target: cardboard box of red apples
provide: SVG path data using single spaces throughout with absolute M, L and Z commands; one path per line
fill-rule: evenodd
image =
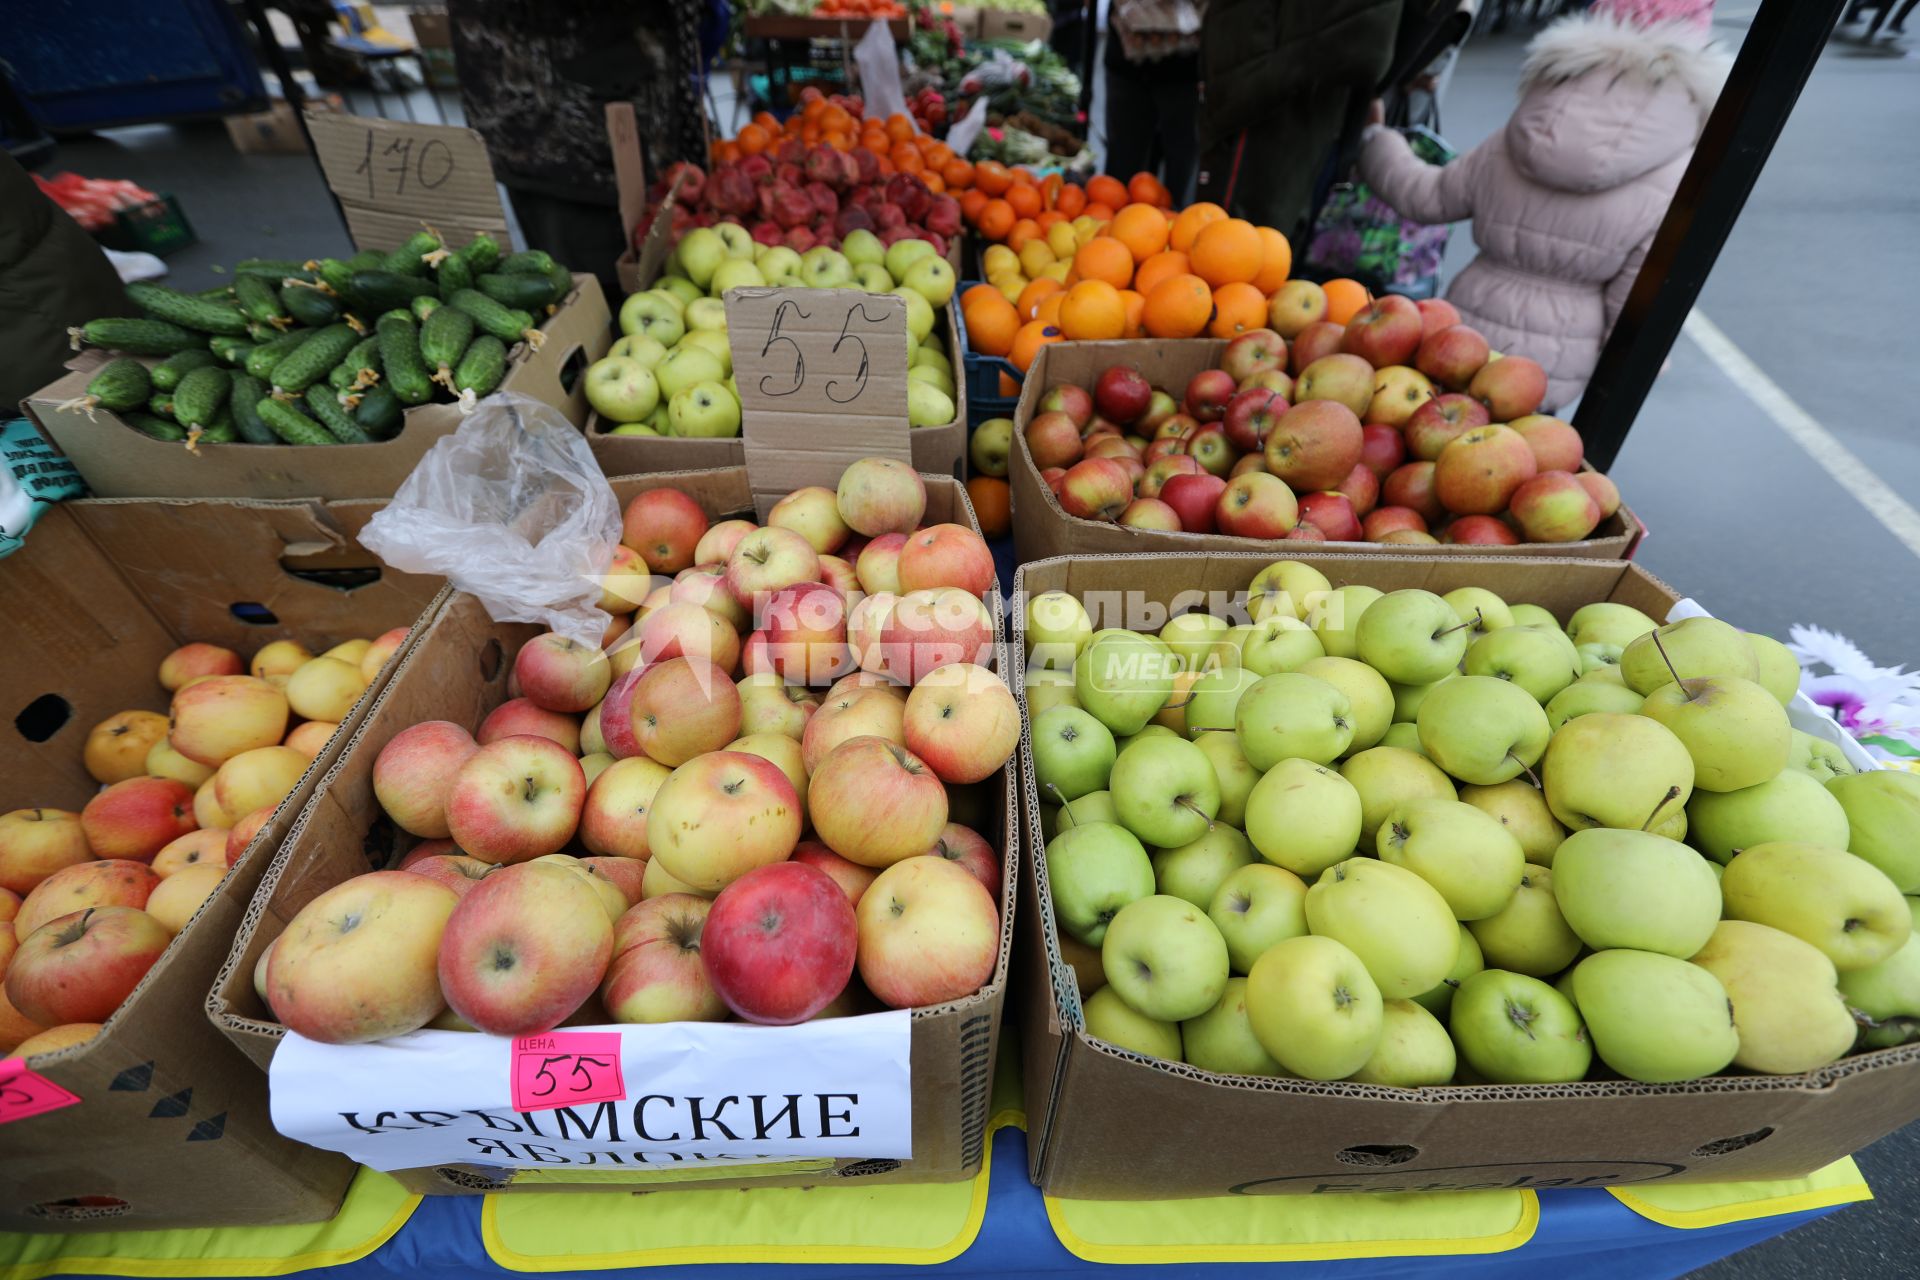
M 1289 341 L 1265 329 L 1232 340 L 1080 342 L 1044 346 L 1026 376 L 1009 441 L 1015 534 L 1025 559 L 1084 553 L 1244 551 L 1258 543 L 1343 552 L 1395 544 L 1396 553 L 1626 558 L 1645 530 L 1608 481 L 1584 466 L 1579 436 L 1566 424 L 1532 411 L 1546 382 L 1534 362 L 1512 357 L 1473 367 L 1445 364 L 1447 338 L 1426 339 L 1431 378 L 1409 365 L 1373 365 L 1390 357 L 1368 348 L 1357 320 L 1345 330 L 1321 322 Z M 1493 375 L 1504 366 L 1517 386 L 1509 388 Z M 1418 336 L 1418 316 L 1402 318 Z
M 1145 1043 L 1169 1027 L 1132 1012 L 1114 975 L 1111 928 L 1095 949 L 1065 932 L 1055 895 L 1075 892 L 1050 881 L 1031 733 L 1020 754 L 1029 856 L 1021 887 L 1020 970 L 1029 984 L 1021 1028 L 1032 1178 L 1051 1195 L 1116 1200 L 1238 1194 L 1323 1194 L 1497 1188 L 1601 1187 L 1649 1182 L 1709 1182 L 1800 1177 L 1863 1148 L 1916 1116 L 1920 1045 L 1854 1052 L 1848 1047 L 1809 1072 L 1758 1075 L 1731 1066 L 1672 1083 L 1643 1083 L 1617 1075 L 1601 1057 L 1610 1045 L 1599 1033 L 1602 991 L 1595 987 L 1577 1040 L 1599 1047 L 1570 1083 L 1442 1084 L 1405 1088 L 1355 1079 L 1296 1079 L 1272 1061 L 1236 1069 L 1266 1074 L 1225 1074 L 1177 1057 L 1253 1062 L 1212 1010 L 1181 1025 L 1155 1054 L 1119 1047 L 1114 1037 Z M 1370 587 L 1379 591 L 1484 589 L 1508 603 L 1541 605 L 1563 626 L 1577 609 L 1599 602 L 1630 606 L 1657 622 L 1679 599 L 1667 585 L 1632 564 L 1585 559 L 1383 554 L 1320 556 L 1288 556 L 1319 572 L 1335 587 Z M 1200 609 L 1224 618 L 1276 557 L 1265 552 L 1199 555 L 1092 556 L 1031 562 L 1021 568 L 1014 597 L 1014 654 L 1025 655 L 1030 638 L 1024 603 L 1047 591 L 1066 592 L 1100 615 L 1090 625 L 1152 630 L 1170 610 Z M 1341 1001 L 1303 1000 L 1278 1016 L 1268 1001 L 1280 988 L 1247 979 L 1241 1008 L 1264 1055 L 1275 1016 L 1297 1017 L 1287 1051 L 1311 1055 L 1324 1037 L 1339 1037 Z M 1788 1018 L 1775 1041 L 1805 1055 L 1809 1021 Z M 1529 1025 L 1538 1008 L 1509 988 L 1510 1014 L 1493 1025 Z M 1182 973 L 1170 939 L 1150 968 L 1154 977 Z M 1044 685 L 1023 661 L 1017 661 L 1023 707 Z M 1558 846 L 1552 876 L 1574 877 L 1569 850 L 1582 831 Z M 1308 841 L 1313 824 L 1296 812 L 1278 829 Z M 1301 960 L 1309 986 L 1322 971 L 1339 990 L 1349 978 Z M 1487 977 L 1524 984 L 1537 980 L 1497 969 L 1489 957 Z M 1285 869 L 1261 857 L 1245 868 L 1271 878 Z M 1454 996 L 1452 1036 L 1465 1044 L 1459 996 Z M 1249 828 L 1265 779 L 1245 794 Z M 1541 1015 L 1538 1038 L 1543 1045 L 1561 1035 Z M 1147 957 L 1149 937 L 1134 931 L 1126 944 Z M 1385 856 L 1350 861 L 1395 873 Z M 1291 935 L 1291 944 L 1333 945 L 1328 938 Z M 1219 893 L 1199 924 L 1222 919 Z M 1172 868 L 1152 859 L 1164 895 Z M 1390 910 L 1386 897 L 1347 921 Z M 1437 1079 L 1455 1078 L 1452 1046 Z M 1258 905 L 1248 889 L 1246 929 Z M 1324 867 L 1311 894 L 1328 883 L 1332 871 Z M 1113 611 L 1121 601 L 1133 611 L 1130 622 Z M 1182 903 L 1171 897 L 1148 897 L 1144 903 Z M 1102 1016 L 1104 1040 L 1088 1030 Z M 1141 903 L 1122 907 L 1114 927 Z M 1608 765 L 1610 785 L 1624 766 Z M 1553 760 L 1538 766 L 1551 780 Z
M 922 821 L 918 800 L 896 807 L 885 786 L 854 781 L 857 800 L 827 807 L 836 771 L 857 778 L 836 762 L 882 743 L 867 733 L 887 735 L 885 706 L 863 704 L 863 695 L 844 696 L 809 716 L 807 706 L 780 692 L 779 675 L 751 709 L 742 700 L 738 732 L 747 733 L 751 722 L 782 741 L 755 747 L 786 763 L 753 763 L 754 777 L 739 779 L 740 832 L 712 848 L 730 848 L 729 858 L 758 859 L 757 869 L 740 873 L 686 860 L 692 845 L 674 844 L 674 868 L 691 878 L 683 881 L 666 867 L 663 824 L 650 815 L 668 808 L 669 788 L 696 789 L 703 761 L 733 760 L 746 770 L 747 762 L 730 749 L 681 759 L 682 736 L 704 734 L 713 695 L 696 698 L 686 689 L 677 714 L 654 711 L 654 699 L 675 696 L 655 683 L 676 680 L 693 669 L 686 658 L 647 661 L 646 653 L 666 653 L 660 645 L 694 646 L 694 632 L 725 642 L 699 598 L 718 589 L 717 575 L 692 573 L 660 596 L 633 630 L 642 657 L 629 674 L 616 675 L 601 710 L 619 700 L 629 711 L 617 730 L 600 714 L 588 717 L 589 734 L 613 734 L 605 769 L 628 769 L 636 782 L 660 789 L 633 800 L 649 817 L 636 824 L 612 788 L 597 785 L 618 775 L 600 771 L 586 794 L 577 837 L 563 836 L 565 851 L 587 856 L 567 873 L 566 882 L 593 883 L 600 897 L 621 898 L 616 912 L 575 885 L 593 911 L 619 915 L 611 967 L 605 958 L 577 991 L 576 973 L 549 968 L 532 993 L 564 1004 L 569 1015 L 561 1028 L 646 1022 L 685 1023 L 726 1017 L 730 1008 L 748 1022 L 790 1023 L 822 1005 L 807 994 L 810 968 L 796 960 L 781 976 L 802 993 L 776 1010 L 751 961 L 736 969 L 728 958 L 750 953 L 726 950 L 714 937 L 733 898 L 744 904 L 761 888 L 792 877 L 831 893 L 834 911 L 847 912 L 846 900 L 862 905 L 881 857 L 861 866 L 831 851 L 828 840 L 853 854 L 852 844 L 870 835 L 897 840 Z M 314 914 L 301 911 L 328 893 L 352 890 L 356 877 L 410 860 L 430 859 L 436 871 L 463 877 L 464 888 L 438 949 L 441 979 L 436 986 L 428 969 L 422 994 L 433 1004 L 414 1017 L 390 1008 L 404 1002 L 394 991 L 370 998 L 361 1005 L 375 1016 L 406 1019 L 385 1024 L 405 1030 L 417 1027 L 446 1001 L 458 1014 L 498 1035 L 470 1035 L 474 1055 L 505 1055 L 510 1036 L 530 1024 L 515 1020 L 533 1015 L 518 1006 L 509 1009 L 465 986 L 455 956 L 462 953 L 463 920 L 479 911 L 478 897 L 486 892 L 507 901 L 506 886 L 558 874 L 554 868 L 524 860 L 507 818 L 482 816 L 464 787 L 471 768 L 459 764 L 443 804 L 450 841 L 429 842 L 400 828 L 401 814 L 411 826 L 435 830 L 409 807 L 418 783 L 401 779 L 434 774 L 407 764 L 407 756 L 421 762 L 441 736 L 463 739 L 468 728 L 481 725 L 478 754 L 461 754 L 467 761 L 529 740 L 511 736 L 513 727 L 538 730 L 534 723 L 572 719 L 536 709 L 524 694 L 545 662 L 558 671 L 569 651 L 535 626 L 493 623 L 475 599 L 456 592 L 423 628 L 407 659 L 333 770 L 321 783 L 263 882 L 206 1005 L 215 1023 L 260 1067 L 274 1070 L 273 1059 L 287 1032 L 272 1010 L 286 1009 L 288 1023 L 304 1019 L 304 1035 L 376 1043 L 392 1031 L 346 1031 L 311 1004 L 292 968 L 284 968 L 277 954 Z M 935 1181 L 962 1178 L 977 1168 L 985 1153 L 988 1083 L 997 1044 L 1012 934 L 1011 897 L 1016 869 L 1016 805 L 1010 760 L 976 783 L 945 782 L 944 820 L 985 835 L 977 849 L 954 849 L 955 859 L 908 858 L 877 874 L 923 873 L 927 863 L 979 901 L 981 917 L 992 915 L 989 972 L 975 990 L 975 977 L 957 985 L 950 974 L 938 997 L 915 996 L 911 980 L 890 988 L 889 965 L 862 946 L 862 977 L 855 982 L 897 1008 L 909 1008 L 912 1156 L 907 1160 L 814 1160 L 805 1165 L 772 1164 L 758 1174 L 744 1165 L 725 1179 L 725 1185 L 815 1185 L 855 1176 L 870 1180 Z M 608 1169 L 605 1161 L 576 1180 L 551 1163 L 523 1180 L 518 1167 L 476 1155 L 472 1161 L 396 1169 L 395 1176 L 420 1193 L 467 1194 L 505 1190 L 603 1190 L 625 1178 L 651 1189 L 677 1183 L 658 1161 L 637 1169 Z M 644 498 L 660 510 L 690 501 L 711 520 L 715 540 L 752 538 L 741 525 L 726 525 L 725 518 L 754 515 L 757 497 L 744 469 L 622 478 L 612 483 L 624 506 Z M 760 846 L 769 839 L 791 844 L 791 834 L 747 823 L 747 804 L 786 785 L 775 780 L 789 767 L 801 767 L 809 749 L 816 752 L 806 794 L 818 848 L 803 843 L 788 860 L 766 861 Z M 690 925 L 696 948 L 676 957 L 696 969 L 692 987 L 657 960 L 643 972 L 633 950 L 649 901 L 699 916 Z M 975 526 L 962 486 L 946 477 L 926 476 L 924 526 L 945 522 Z M 716 778 L 725 795 L 690 791 L 689 821 L 726 823 L 730 782 Z M 983 601 L 975 597 L 974 608 L 993 620 L 992 662 L 1004 671 L 1005 649 L 998 637 L 999 595 L 990 585 Z M 845 651 L 845 643 L 814 649 L 810 641 L 778 659 L 809 665 L 828 648 Z M 760 541 L 742 541 L 726 559 L 759 566 Z M 804 678 L 824 689 L 831 681 L 789 665 L 776 667 L 790 684 Z M 441 891 L 423 872 L 402 877 L 426 899 Z M 454 841 L 499 866 L 435 852 Z M 745 653 L 784 643 L 763 631 L 746 640 Z M 801 725 L 818 725 L 818 742 L 807 748 L 790 734 Z M 863 613 L 848 618 L 849 639 L 860 652 Z M 796 1033 L 779 1025 L 738 1029 L 771 1038 Z M 687 1178 L 712 1187 L 713 1171 L 693 1164 Z M 914 947 L 925 955 L 946 954 L 928 933 Z M 543 946 L 537 936 L 521 940 L 530 965 Z M 823 1013 L 836 1013 L 858 993 L 844 992 Z M 687 896 L 718 891 L 711 909 Z M 887 895 L 909 912 L 912 894 Z M 880 1008 L 859 995 L 855 1013 Z M 645 565 L 613 571 L 610 589 L 621 572 L 646 573 Z M 952 920 L 968 919 L 971 908 L 954 908 Z M 822 570 L 838 577 L 840 566 L 822 561 Z M 274 1003 L 263 1000 L 256 981 L 263 981 Z M 1017 714 L 1010 698 L 1001 693 L 1007 715 Z M 672 760 L 672 780 L 659 780 L 670 769 L 655 761 Z M 844 731 L 858 739 L 834 749 Z M 525 837 L 544 840 L 552 833 L 544 828 Z M 681 949 L 678 944 L 648 953 L 656 956 Z M 440 1018 L 428 1028 L 459 1027 Z M 639 1098 L 629 1072 L 628 1098 Z M 820 593 L 830 589 L 817 584 L 800 590 Z M 994 882 L 991 895 L 980 888 L 990 876 Z M 942 758 L 935 747 L 927 746 L 930 761 Z M 793 907 L 795 922 L 810 918 Z M 472 753 L 472 743 L 462 741 L 460 751 Z M 710 977 L 697 980 L 701 964 Z M 777 815 L 775 825 L 795 819 Z M 627 537 L 637 537 L 630 519 Z
M 9 1119 L 0 1135 L 0 1225 L 11 1231 L 108 1231 L 315 1221 L 333 1214 L 352 1174 L 351 1163 L 283 1139 L 273 1130 L 259 1072 L 204 1018 L 204 998 L 272 853 L 397 663 L 383 665 L 335 731 L 288 738 L 288 746 L 314 760 L 250 839 L 221 841 L 223 877 L 175 840 L 163 875 L 152 826 L 214 831 L 199 806 L 179 812 L 181 759 L 152 774 L 149 742 L 127 759 L 125 743 L 166 730 L 171 696 L 161 678 L 181 684 L 192 668 L 180 659 L 165 673 L 162 660 L 191 641 L 243 656 L 289 640 L 317 653 L 354 638 L 411 628 L 442 591 L 441 581 L 387 570 L 355 540 L 375 504 L 99 501 L 71 502 L 48 511 L 20 551 L 0 562 L 0 613 L 34 657 L 0 664 L 10 746 L 0 788 L 0 866 L 23 893 L 51 850 L 32 836 L 54 809 L 83 814 L 87 856 L 53 877 L 111 865 L 144 897 L 139 911 L 123 892 L 100 898 L 117 922 L 161 920 L 172 941 L 90 928 L 66 949 L 79 956 L 68 991 L 111 989 L 94 1004 L 109 1004 L 140 974 L 97 1033 L 59 1050 L 26 1057 L 35 1096 L 76 1098 L 73 1104 Z M 228 716 L 202 708 L 195 718 L 209 732 L 243 732 Z M 204 898 L 170 910 L 184 876 Z M 280 769 L 286 748 L 249 753 Z M 7 1008 L 7 1047 L 13 1047 L 21 1015 Z M 105 797 L 124 794 L 142 803 L 106 805 Z M 12 819 L 22 810 L 43 816 L 24 825 Z M 100 775 L 124 778 L 102 793 Z

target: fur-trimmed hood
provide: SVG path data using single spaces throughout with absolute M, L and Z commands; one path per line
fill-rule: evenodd
M 1598 12 L 1567 17 L 1551 25 L 1530 43 L 1522 72 L 1522 103 L 1507 126 L 1507 144 L 1518 166 L 1536 181 L 1563 190 L 1588 191 L 1612 189 L 1670 161 L 1693 147 L 1725 80 L 1730 60 L 1699 27 L 1674 21 L 1642 27 Z

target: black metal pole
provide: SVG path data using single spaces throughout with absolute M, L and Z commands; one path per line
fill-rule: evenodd
M 252 26 L 263 57 L 279 83 L 283 97 L 289 106 L 318 169 L 317 151 L 305 118 L 303 107 L 305 96 L 274 34 L 261 0 L 243 0 L 243 7 Z M 351 237 L 351 229 L 339 199 L 322 174 L 322 181 L 342 226 Z
M 1747 200 L 1847 0 L 1762 0 L 1718 101 L 1585 392 L 1574 421 L 1586 443 L 1586 458 L 1599 470 L 1610 468 Z

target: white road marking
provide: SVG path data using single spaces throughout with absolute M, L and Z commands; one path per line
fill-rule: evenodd
M 1841 441 L 1796 402 L 1698 309 L 1690 311 L 1682 329 L 1703 351 L 1783 433 L 1787 435 L 1916 557 L 1920 557 L 1920 513 L 1885 483 Z

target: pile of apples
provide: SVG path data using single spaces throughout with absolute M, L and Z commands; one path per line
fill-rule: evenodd
M 1109 367 L 1090 390 L 1063 383 L 1050 388 L 1023 432 L 1028 452 L 1068 514 L 1140 528 L 1306 541 L 1492 545 L 1573 542 L 1587 537 L 1621 505 L 1616 487 L 1602 474 L 1583 468 L 1583 441 L 1570 423 L 1537 412 L 1548 385 L 1540 364 L 1521 356 L 1493 357 L 1483 336 L 1462 323 L 1449 303 L 1386 295 L 1364 308 L 1345 326 L 1308 320 L 1290 338 L 1273 329 L 1252 330 L 1228 342 L 1217 367 L 1194 375 L 1177 399 L 1129 366 Z M 1319 285 L 1296 280 L 1283 286 L 1272 307 L 1275 316 L 1308 316 Z
M 731 438 L 741 434 L 741 408 L 733 368 L 723 294 L 734 288 L 766 286 L 850 289 L 893 294 L 906 301 L 909 338 L 908 406 L 910 427 L 942 426 L 956 419 L 955 378 L 939 319 L 955 288 L 954 271 L 932 241 L 900 238 L 888 244 L 864 229 L 848 234 L 842 249 L 815 247 L 802 254 L 784 246 L 757 245 L 735 226 L 693 230 L 680 244 L 656 287 L 628 296 L 618 313 L 622 337 L 586 371 L 585 393 L 608 435 Z
M 1566 620 L 1473 586 L 1446 593 L 1332 585 L 1311 565 L 1281 560 L 1253 579 L 1241 625 L 1201 612 L 1174 617 L 1158 635 L 1098 630 L 1073 595 L 1050 591 L 1029 602 L 1027 704 L 1053 911 L 1082 986 L 1089 1033 L 1131 1050 L 1220 1072 L 1421 1087 L 1460 1083 L 1553 1083 L 1612 1077 L 1672 1083 L 1726 1072 L 1805 1073 L 1864 1045 L 1896 1043 L 1920 1027 L 1920 954 L 1912 893 L 1920 889 L 1920 776 L 1899 770 L 1853 773 L 1836 747 L 1791 728 L 1785 706 L 1798 687 L 1799 666 L 1784 645 L 1707 617 L 1662 626 L 1625 604 L 1589 603 Z
M 550 633 L 526 643 L 513 662 L 513 696 L 476 727 L 435 720 L 401 730 L 378 753 L 371 786 L 388 818 L 420 841 L 399 866 L 344 881 L 307 904 L 260 958 L 255 983 L 281 1023 L 307 1037 L 338 1044 L 382 1039 L 427 1026 L 520 1036 L 562 1024 L 742 1019 L 776 1025 L 873 1008 L 932 1005 L 971 995 L 991 978 L 999 953 L 1000 857 L 985 836 L 957 821 L 1018 746 L 1021 719 L 1009 688 L 993 670 L 992 559 L 977 533 L 953 523 L 923 528 L 925 486 L 906 464 L 874 457 L 848 467 L 836 490 L 803 487 L 773 506 L 766 525 L 709 519 L 679 490 L 654 490 L 632 500 L 601 604 L 615 616 L 599 649 Z
M 0 1050 L 21 1058 L 90 1040 L 222 882 L 408 632 L 400 627 L 377 638 L 348 641 L 316 656 L 294 640 L 271 641 L 246 661 L 230 649 L 197 641 L 173 650 L 158 666 L 159 684 L 173 695 L 169 714 L 134 709 L 113 715 L 90 730 L 84 749 L 85 768 L 103 787 L 78 813 L 52 808 L 21 809 L 0 816 Z

